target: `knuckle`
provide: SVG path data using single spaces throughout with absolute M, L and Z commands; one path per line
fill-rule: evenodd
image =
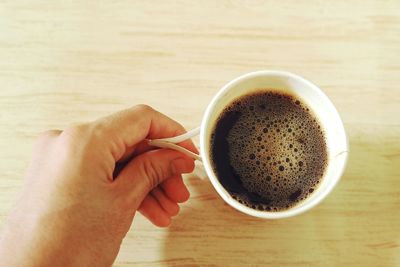
M 183 134 L 187 132 L 186 130 L 181 124 L 177 123 L 177 129 L 174 133 L 175 137 L 176 135 L 180 135 Z
M 141 104 L 137 105 L 133 108 L 140 112 L 149 113 L 149 112 L 153 112 L 154 110 L 151 106 L 144 104 Z
M 107 135 L 106 134 L 104 129 L 106 126 L 100 123 L 83 123 L 85 124 L 80 124 L 70 127 L 63 131 L 60 141 L 69 153 L 79 155 L 86 158 L 90 158 L 94 156 L 94 155 L 99 156 L 99 153 L 104 153 L 105 149 L 99 149 L 104 147 L 103 144 L 104 140 L 109 140 L 103 136 Z
M 57 130 L 48 130 L 39 134 L 39 135 L 34 144 L 35 149 L 41 149 L 44 147 L 48 146 L 49 142 L 60 135 L 61 131 Z
M 62 131 L 56 130 L 48 130 L 43 132 L 39 135 L 39 139 L 42 140 L 46 140 L 50 139 L 54 137 L 57 137 L 60 133 Z
M 106 124 L 107 123 L 103 123 L 99 122 L 101 123 L 97 123 L 92 127 L 88 127 L 90 130 L 90 134 L 93 138 L 97 139 L 101 139 L 103 136 L 109 132 L 108 128 Z
M 78 125 L 72 126 L 65 129 L 64 134 L 68 136 L 74 137 L 78 136 L 82 136 L 84 133 L 86 129 L 86 126 L 84 124 L 80 124 Z
M 86 142 L 88 139 L 88 130 L 86 125 L 84 124 L 79 124 L 81 125 L 72 126 L 64 130 L 61 136 L 62 137 L 61 139 L 62 143 L 68 147 L 73 148 L 80 146 L 78 145 L 83 143 L 81 142 Z

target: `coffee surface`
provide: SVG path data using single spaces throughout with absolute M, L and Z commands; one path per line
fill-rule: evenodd
M 216 123 L 211 139 L 211 156 L 213 168 L 221 184 L 237 201 L 251 208 L 259 210 L 276 211 L 286 210 L 294 206 L 306 198 L 316 189 L 322 178 L 327 164 L 327 151 L 324 133 L 315 117 L 305 105 L 298 99 L 291 95 L 265 90 L 261 90 L 258 92 L 243 96 L 236 100 L 225 108 Z

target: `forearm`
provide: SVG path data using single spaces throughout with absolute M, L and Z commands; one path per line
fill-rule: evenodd
M 51 218 L 51 215 L 46 218 L 37 218 L 24 214 L 23 216 L 11 214 L 3 226 L 0 235 L 0 266 L 14 267 L 61 266 L 103 266 L 104 262 L 104 257 L 101 265 L 95 262 L 102 257 L 95 256 L 96 252 L 91 249 L 89 244 L 80 242 L 74 237 L 70 235 L 68 229 L 63 229 L 62 223 L 66 221 L 62 217 L 56 218 Z M 109 264 L 104 266 L 110 266 L 113 259 L 110 259 Z
M 0 252 L 1 266 L 7 266 L 12 267 L 16 266 L 20 267 L 43 266 L 47 266 L 44 259 L 45 257 L 44 248 L 38 242 L 39 237 L 36 231 L 35 221 L 32 217 L 28 219 L 17 218 L 16 214 L 11 214 L 6 220 L 3 225 L 0 234 Z

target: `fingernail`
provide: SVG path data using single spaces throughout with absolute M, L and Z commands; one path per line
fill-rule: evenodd
M 174 174 L 180 174 L 186 172 L 188 172 L 188 165 L 186 160 L 181 158 L 180 158 L 173 160 L 171 163 L 171 167 Z

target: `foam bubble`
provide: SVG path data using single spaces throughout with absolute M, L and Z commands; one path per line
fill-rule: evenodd
M 234 103 L 226 110 L 240 114 L 236 121 L 230 127 L 225 127 L 226 134 L 222 136 L 228 145 L 229 149 L 220 151 L 229 151 L 229 157 L 221 157 L 221 161 L 227 159 L 228 168 L 224 169 L 214 155 L 223 152 L 215 152 L 219 149 L 218 144 L 213 146 L 213 154 L 214 168 L 224 187 L 241 203 L 255 209 L 264 210 L 278 210 L 287 209 L 295 205 L 314 191 L 323 173 L 326 163 L 326 150 L 320 148 L 326 147 L 322 131 L 314 117 L 307 112 L 302 103 L 291 96 L 274 93 L 259 93 L 241 98 L 240 102 Z M 229 190 L 230 183 L 229 178 L 222 182 L 224 171 L 232 169 L 246 189 L 236 192 Z M 224 119 L 222 115 L 217 124 Z M 213 140 L 217 139 L 214 134 Z

